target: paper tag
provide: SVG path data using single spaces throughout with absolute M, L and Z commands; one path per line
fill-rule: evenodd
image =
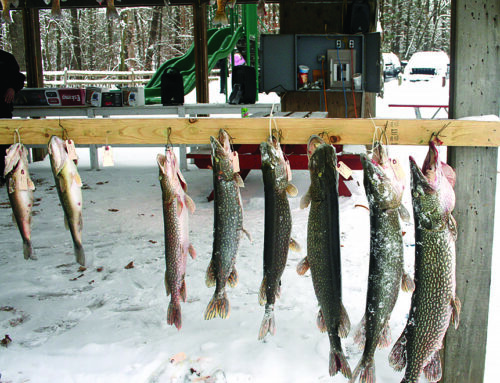
M 104 146 L 103 149 L 103 167 L 107 167 L 114 166 L 114 164 L 112 148 L 111 146 Z
M 399 181 L 404 181 L 405 179 L 405 174 L 402 167 L 400 163 L 397 159 L 390 159 L 390 164 L 396 177 Z
M 238 152 L 232 152 L 232 161 L 233 171 L 237 173 L 238 172 L 240 172 L 239 159 Z
M 287 180 L 290 182 L 292 179 L 292 174 L 291 167 L 289 161 L 290 160 L 286 160 L 286 168 Z
M 341 161 L 339 161 L 337 167 L 338 172 L 345 178 L 343 179 L 349 179 L 351 176 L 353 172 L 346 164 Z
M 74 141 L 70 140 L 66 140 L 65 142 L 66 150 L 68 153 L 69 159 L 75 162 L 76 165 L 78 162 L 78 157 L 76 153 L 76 149 L 75 146 Z
M 17 178 L 16 177 L 17 184 L 16 186 L 18 190 L 24 191 L 28 190 L 28 178 L 24 170 L 22 169 Z

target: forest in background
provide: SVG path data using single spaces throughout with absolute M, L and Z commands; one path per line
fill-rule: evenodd
M 40 10 L 40 29 L 43 63 L 43 69 L 47 71 L 62 70 L 66 68 L 73 70 L 155 70 L 168 59 L 181 55 L 190 47 L 193 41 L 193 23 L 192 8 L 188 6 L 158 6 L 139 8 L 118 8 L 120 20 L 107 20 L 105 8 L 79 9 L 63 9 L 61 18 L 56 20 L 51 17 L 50 10 Z M 442 50 L 449 53 L 450 37 L 450 0 L 379 0 L 379 22 L 383 33 L 382 52 L 393 52 L 402 60 L 408 60 L 414 52 L 426 50 Z M 0 48 L 13 52 L 22 68 L 25 68 L 22 17 L 21 11 L 11 11 L 14 23 L 0 25 Z M 260 31 L 266 33 L 279 33 L 279 4 L 267 4 L 267 14 L 259 23 Z M 209 19 L 211 20 L 215 8 L 211 8 Z

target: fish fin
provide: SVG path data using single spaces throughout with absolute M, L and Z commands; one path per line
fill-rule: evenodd
M 354 383 L 359 375 L 359 381 L 365 383 L 375 383 L 375 369 L 374 364 L 372 358 L 369 362 L 365 362 L 363 358 L 355 368 L 349 383 Z
M 296 270 L 299 275 L 303 275 L 308 271 L 310 267 L 307 256 L 306 255 L 297 265 Z
M 451 302 L 452 312 L 452 316 L 451 318 L 454 324 L 455 329 L 457 329 L 459 325 L 459 320 L 461 309 L 461 302 L 460 300 L 456 295 L 454 300 L 453 298 Z
M 259 304 L 262 306 L 266 304 L 267 303 L 266 290 L 266 278 L 264 275 L 259 292 Z
M 165 271 L 164 280 L 165 287 L 167 296 L 169 296 L 171 293 L 171 289 L 168 282 L 167 275 L 167 271 Z
M 340 322 L 338 330 L 338 333 L 341 338 L 346 338 L 348 335 L 350 331 L 350 325 L 351 327 L 350 321 L 348 315 L 344 306 L 341 301 L 340 306 L 340 311 L 341 309 L 340 316 Z
M 74 250 L 76 261 L 76 262 L 83 266 L 85 266 L 86 259 L 83 247 L 80 245 L 76 245 L 74 246 Z
M 233 267 L 233 269 L 230 275 L 229 274 L 228 283 L 231 288 L 237 287 L 236 286 L 238 283 L 239 279 L 237 271 L 235 267 Z
M 414 281 L 409 274 L 403 271 L 403 274 L 401 284 L 402 291 L 407 292 L 413 292 L 415 289 L 415 285 Z
M 297 241 L 295 239 L 291 238 L 290 237 L 289 249 L 295 252 L 299 252 L 301 251 L 301 247 Z
M 186 302 L 187 296 L 186 283 L 184 277 L 181 284 L 180 293 L 180 295 L 183 302 Z
M 405 345 L 407 341 L 405 336 L 404 332 L 397 341 L 393 347 L 389 355 L 389 363 L 394 370 L 399 371 L 403 370 L 407 363 L 406 356 L 406 350 Z
M 174 324 L 177 329 L 180 330 L 182 325 L 181 312 L 181 307 L 179 302 L 175 303 L 171 301 L 169 304 L 167 314 L 167 324 L 171 325 Z
M 251 235 L 246 229 L 243 228 L 241 229 L 242 231 L 246 236 L 250 242 L 251 243 L 253 243 Z
M 24 259 L 28 260 L 29 259 L 33 260 L 37 260 L 37 258 L 33 253 L 31 242 L 32 241 L 26 240 L 28 241 L 23 241 L 23 249 Z
M 234 173 L 233 177 L 238 187 L 243 188 L 245 187 L 244 181 L 239 173 Z
M 161 172 L 161 173 L 166 174 L 165 164 L 166 160 L 166 156 L 162 154 L 158 154 L 156 158 L 157 162 L 158 165 Z
M 307 208 L 309 205 L 311 201 L 311 197 L 309 189 L 301 198 L 300 203 L 300 208 L 303 209 Z
M 212 287 L 216 285 L 215 272 L 213 262 L 213 260 L 211 260 L 207 269 L 206 274 L 205 282 L 207 287 Z
M 176 208 L 177 216 L 180 216 L 182 212 L 184 205 L 180 198 L 177 195 L 176 200 Z
M 288 195 L 292 197 L 296 197 L 298 194 L 298 190 L 296 186 L 290 183 L 289 183 L 286 188 L 286 191 Z
M 195 259 L 196 257 L 196 252 L 192 244 L 189 244 L 188 249 L 188 251 L 192 259 Z
M 331 350 L 329 357 L 329 372 L 330 376 L 334 376 L 340 371 L 346 378 L 350 379 L 352 375 L 350 367 L 342 351 L 338 352 Z
M 398 211 L 399 215 L 403 222 L 408 223 L 411 221 L 410 213 L 409 212 L 404 205 L 401 204 L 398 209 Z
M 185 201 L 184 201 L 190 213 L 192 214 L 195 212 L 196 206 L 194 202 L 191 197 L 189 197 L 186 193 L 185 197 Z
M 426 379 L 430 382 L 436 382 L 440 381 L 442 376 L 442 372 L 441 361 L 439 351 L 436 351 L 432 356 L 430 362 L 423 368 L 423 372 Z
M 273 305 L 268 305 L 270 306 L 266 306 L 265 312 L 261 325 L 259 332 L 258 340 L 263 340 L 268 333 L 274 336 L 276 332 L 276 329 L 274 313 L 274 309 Z
M 354 338 L 354 342 L 358 344 L 360 350 L 363 350 L 365 346 L 366 340 L 366 319 L 365 315 L 364 315 L 356 331 Z
M 391 332 L 389 324 L 389 320 L 387 320 L 379 336 L 379 338 L 377 346 L 380 348 L 385 348 L 390 346 L 391 342 Z
M 80 175 L 78 173 L 74 173 L 73 176 L 73 180 L 76 184 L 78 187 L 82 187 L 83 185 Z
M 327 331 L 327 328 L 322 310 L 320 309 L 318 312 L 316 323 L 318 328 L 322 333 Z
M 224 319 L 229 317 L 230 313 L 230 304 L 227 298 L 225 290 L 222 296 L 217 296 L 216 292 L 208 305 L 205 312 L 204 317 L 205 320 L 210 320 L 218 316 Z
M 217 12 L 214 18 L 213 19 L 213 24 L 217 25 L 218 24 L 224 25 L 228 25 L 228 19 L 226 14 L 224 10 L 223 12 Z

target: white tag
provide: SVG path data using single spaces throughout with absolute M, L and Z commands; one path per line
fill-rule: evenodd
M 349 179 L 351 176 L 353 172 L 346 164 L 341 161 L 339 161 L 337 167 L 338 172 L 342 175 L 344 179 Z
M 286 169 L 287 179 L 289 183 L 292 179 L 292 174 L 291 167 L 289 161 L 290 160 L 286 160 Z
M 76 149 L 75 146 L 74 141 L 70 140 L 66 140 L 65 143 L 66 149 L 68 153 L 69 159 L 73 161 L 76 165 L 78 162 L 78 157 L 76 153 Z
M 232 161 L 233 171 L 237 173 L 240 172 L 239 159 L 238 152 L 232 152 Z
M 114 162 L 113 157 L 112 147 L 107 145 L 103 147 L 103 167 L 107 167 L 114 166 Z

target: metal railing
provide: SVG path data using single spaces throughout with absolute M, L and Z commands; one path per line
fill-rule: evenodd
M 137 71 L 133 70 L 127 71 L 91 71 L 69 70 L 66 68 L 62 71 L 44 71 L 44 85 L 47 87 L 68 87 L 103 86 L 110 86 L 114 85 L 123 86 L 143 86 L 148 82 L 155 71 Z

